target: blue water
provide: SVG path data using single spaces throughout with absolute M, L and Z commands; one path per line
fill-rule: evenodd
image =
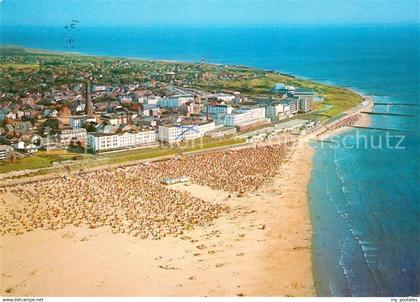
M 394 149 L 401 138 L 392 136 L 389 144 L 393 149 L 385 147 L 385 132 L 366 130 L 359 132 L 373 142 L 372 146 L 348 149 L 357 144 L 354 131 L 342 135 L 339 147 L 333 149 L 314 145 L 316 151 L 309 194 L 311 212 L 314 228 L 313 248 L 314 271 L 318 294 L 324 296 L 396 296 L 419 295 L 420 273 L 419 229 L 420 213 L 419 121 L 420 107 L 390 107 L 389 112 L 415 113 L 416 117 L 374 116 L 371 121 L 375 127 L 409 130 L 399 147 L 404 149 Z M 237 28 L 205 27 L 110 28 L 105 29 L 78 27 L 73 30 L 61 28 L 17 28 L 3 27 L 1 31 L 1 43 L 53 50 L 64 50 L 92 54 L 155 59 L 168 59 L 197 62 L 204 58 L 207 62 L 218 63 L 241 64 L 276 70 L 316 80 L 350 87 L 374 96 L 377 101 L 420 104 L 420 43 L 419 26 L 373 26 L 344 27 L 255 27 Z M 387 107 L 376 107 L 375 111 L 386 111 Z M 378 149 L 379 139 L 383 140 L 383 147 Z

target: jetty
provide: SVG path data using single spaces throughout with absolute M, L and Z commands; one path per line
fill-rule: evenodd
M 386 128 L 376 127 L 372 127 L 358 126 L 353 125 L 349 126 L 346 127 L 349 127 L 358 129 L 375 130 L 384 131 L 388 131 L 404 133 L 408 133 L 409 132 L 404 130 L 398 129 Z
M 337 142 L 336 142 L 329 140 L 313 139 L 308 140 L 312 142 L 322 143 L 335 144 L 336 146 Z
M 360 111 L 360 113 L 372 115 L 377 115 L 392 116 L 409 117 L 414 117 L 418 115 L 412 114 L 397 113 L 381 112 L 376 112 L 364 111 Z
M 374 105 L 383 106 L 407 106 L 420 107 L 420 104 L 410 103 L 397 103 L 381 102 L 374 102 L 373 105 L 376 106 Z

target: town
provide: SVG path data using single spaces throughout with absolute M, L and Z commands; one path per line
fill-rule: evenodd
M 199 139 L 218 140 L 232 137 L 250 142 L 263 140 L 281 132 L 301 133 L 322 121 L 307 115 L 312 112 L 316 103 L 323 103 L 324 97 L 313 89 L 290 84 L 296 82 L 295 78 L 279 75 L 275 72 L 252 69 L 238 66 L 211 65 L 202 60 L 201 64 L 124 60 L 70 56 L 70 57 L 33 53 L 18 49 L 7 56 L 7 50 L 1 53 L 1 67 L 7 72 L 2 75 L 2 85 L 0 97 L 0 159 L 12 163 L 22 158 L 33 156 L 37 151 L 70 150 L 76 154 L 90 153 L 95 154 L 156 147 L 165 145 L 170 146 Z M 249 90 L 252 85 L 244 89 L 243 82 L 277 80 L 276 76 L 287 81 L 266 83 L 266 89 Z

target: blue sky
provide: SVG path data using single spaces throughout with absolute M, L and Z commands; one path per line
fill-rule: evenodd
M 74 19 L 78 19 L 84 26 L 127 25 L 155 26 L 160 25 L 234 25 L 259 24 L 263 25 L 304 24 L 350 24 L 395 23 L 419 23 L 420 15 L 419 0 L 112 0 L 0 0 L 0 15 L 2 25 L 64 25 Z

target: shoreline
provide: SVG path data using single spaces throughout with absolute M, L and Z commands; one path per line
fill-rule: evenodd
M 364 105 L 363 103 L 358 106 L 353 108 L 346 112 L 344 116 L 331 124 L 329 128 L 325 129 L 320 129 L 314 132 L 307 136 L 307 140 L 317 138 L 319 141 L 330 140 L 332 137 L 342 135 L 352 130 L 353 129 L 346 126 L 335 128 L 333 127 L 338 124 L 347 119 L 360 115 L 355 121 L 356 125 L 364 127 L 369 127 L 372 121 L 368 114 L 359 114 L 362 110 L 370 112 L 372 111 L 374 106 L 373 97 L 363 94 L 352 89 L 349 89 L 359 95 L 368 103 Z M 306 185 L 306 191 L 308 192 L 308 188 L 310 184 L 312 176 L 312 169 L 314 157 L 316 150 L 307 143 L 308 147 L 311 148 L 312 152 L 310 174 L 310 178 Z M 313 239 L 314 233 L 312 230 L 311 249 L 311 261 L 313 277 L 315 278 L 314 264 L 313 253 Z M 314 225 L 312 214 L 310 210 L 309 200 L 309 192 L 306 198 L 306 203 L 310 213 L 309 217 L 310 219 L 312 229 L 313 231 Z M 314 286 L 315 294 L 319 293 L 314 282 Z
M 348 130 L 347 126 L 329 129 L 368 108 L 359 104 L 346 112 L 343 117 L 298 139 L 289 161 L 281 166 L 278 172 L 267 185 L 242 197 L 232 197 L 228 192 L 215 190 L 195 184 L 172 186 L 178 190 L 203 200 L 237 207 L 247 214 L 232 217 L 230 213 L 219 218 L 208 227 L 199 227 L 188 234 L 192 241 L 182 242 L 180 238 L 165 238 L 156 241 L 135 239 L 124 234 L 112 234 L 106 227 L 92 230 L 84 227 L 68 227 L 55 231 L 37 230 L 18 236 L 2 236 L 2 260 L 6 259 L 5 272 L 24 263 L 17 273 L 2 272 L 3 293 L 13 288 L 11 294 L 33 296 L 60 296 L 64 295 L 113 296 L 176 296 L 315 296 L 316 292 L 312 264 L 312 226 L 307 192 L 312 172 L 312 160 L 315 150 L 309 146 L 308 140 L 314 137 L 324 139 Z M 72 269 L 78 266 L 79 262 L 83 263 L 88 282 L 77 282 L 70 288 L 64 287 L 78 279 Z M 373 105 L 370 98 L 350 88 L 345 88 L 368 100 L 368 107 Z M 100 263 L 89 261 L 97 255 L 98 250 L 103 250 Z M 193 253 L 198 246 L 205 246 L 204 251 L 211 247 L 204 258 L 202 251 Z M 151 274 L 140 278 L 141 287 L 132 281 L 140 282 L 138 274 L 144 270 Z M 364 115 L 364 119 L 360 121 L 365 127 L 370 123 L 369 116 Z M 50 267 L 49 272 L 38 266 L 40 262 Z M 123 281 L 113 275 L 116 271 L 124 275 Z M 127 253 L 119 255 L 119 247 L 126 247 Z M 69 276 L 59 276 L 60 272 L 70 270 Z M 47 178 L 48 175 L 35 176 L 37 181 Z M 53 240 L 59 242 L 56 247 L 46 243 Z M 117 165 L 121 167 L 137 164 L 132 162 Z M 32 249 L 39 258 L 26 253 Z M 232 150 L 238 146 L 227 146 L 226 150 Z M 157 280 L 169 283 L 163 287 Z M 67 251 L 82 250 L 71 255 Z M 138 263 L 132 267 L 134 255 Z M 107 276 L 106 280 L 99 280 L 98 276 Z M 254 143 L 243 147 L 253 149 Z M 238 284 L 232 288 L 232 278 Z M 44 259 L 51 259 L 51 264 L 45 263 Z M 185 273 L 192 274 L 185 280 Z M 148 259 L 145 263 L 137 259 Z M 101 166 L 93 169 L 106 169 Z M 63 285 L 57 289 L 55 284 Z M 256 200 L 264 202 L 256 204 Z
M 315 135 L 316 138 L 321 140 L 328 139 L 332 136 L 341 134 L 350 130 L 348 126 L 344 123 L 349 119 L 355 117 L 355 121 L 349 124 L 356 125 L 364 127 L 368 127 L 371 123 L 371 119 L 369 115 L 359 113 L 363 110 L 364 111 L 371 112 L 374 106 L 373 97 L 360 93 L 352 89 L 349 89 L 353 92 L 361 96 L 367 104 L 360 104 L 356 106 L 345 112 L 344 111 L 344 116 L 335 121 L 331 122 L 326 128 L 321 128 L 314 132 L 309 136 Z M 343 123 L 343 126 L 338 124 Z M 340 127 L 334 127 L 338 125 Z
M 170 63 L 193 64 L 199 64 L 199 59 L 196 61 L 177 59 L 163 59 L 143 57 L 133 56 L 124 56 L 110 55 L 87 53 L 83 52 L 69 51 L 65 49 L 58 50 L 50 49 L 38 48 L 34 48 L 22 45 L 14 44 L 0 44 L 0 50 L 2 48 L 15 47 L 37 52 L 44 52 L 48 54 L 58 55 L 62 54 L 67 55 L 77 55 L 86 57 L 109 58 L 114 58 L 131 60 Z M 247 65 L 238 63 L 218 63 L 206 62 L 206 65 L 215 66 L 217 67 L 226 65 L 234 67 L 240 67 L 252 69 L 267 72 L 275 72 L 281 75 L 292 78 L 307 81 L 309 81 L 327 86 L 335 87 L 353 92 L 361 96 L 364 96 L 364 93 L 359 91 L 352 87 L 342 86 L 335 83 L 327 80 L 323 80 L 313 79 L 307 76 L 295 74 L 293 72 L 289 71 L 280 70 L 267 68 L 251 65 Z

